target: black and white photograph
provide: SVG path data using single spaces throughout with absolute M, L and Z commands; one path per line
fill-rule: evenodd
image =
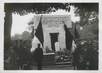
M 56 2 L 58 3 L 50 2 L 46 3 L 42 2 L 38 3 L 30 2 L 32 3 L 6 3 L 5 1 L 4 6 L 4 14 L 5 12 L 4 21 L 4 39 L 3 44 L 4 42 L 3 57 L 3 68 L 5 71 L 10 70 L 15 70 L 19 71 L 24 70 L 43 70 L 65 70 L 70 71 L 68 70 L 79 71 L 83 70 L 88 71 L 93 71 L 91 70 L 98 71 L 99 69 L 99 3 L 97 2 L 88 2 L 90 3 L 78 2 Z

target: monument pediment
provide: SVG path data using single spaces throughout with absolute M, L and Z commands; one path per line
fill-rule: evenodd
M 42 15 L 42 22 L 43 26 L 54 27 L 58 27 L 62 25 L 63 25 L 63 21 L 67 26 L 68 28 L 72 28 L 70 16 L 68 15 Z

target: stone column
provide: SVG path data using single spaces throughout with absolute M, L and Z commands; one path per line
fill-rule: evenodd
M 48 31 L 49 31 L 46 27 L 44 30 L 44 52 L 46 52 L 46 50 L 47 46 L 50 51 L 51 49 L 51 42 L 50 35 Z
M 65 32 L 61 27 L 59 34 L 58 40 L 59 42 L 59 46 L 61 49 L 62 50 L 67 47 L 64 46 L 66 46 L 65 41 Z

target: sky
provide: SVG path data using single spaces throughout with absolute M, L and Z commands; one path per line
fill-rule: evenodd
M 17 14 L 14 14 L 13 12 L 12 16 L 13 18 L 12 19 L 12 23 L 11 36 L 14 36 L 16 34 L 21 34 L 26 30 L 27 32 L 28 23 L 31 21 L 35 14 L 34 13 L 30 13 L 26 15 L 22 16 L 21 16 Z M 76 16 L 75 17 L 74 11 L 75 9 L 72 5 L 71 8 L 70 13 L 66 12 L 65 10 L 59 9 L 55 12 L 49 13 L 53 15 L 53 14 L 56 15 L 62 15 L 66 14 L 71 15 L 71 18 L 72 22 L 75 22 L 80 20 L 80 17 Z
M 34 14 L 30 13 L 27 15 L 21 16 L 17 14 L 14 14 L 13 12 L 12 17 L 12 23 L 11 36 L 14 36 L 16 34 L 22 34 L 22 32 L 25 32 L 23 31 L 27 30 L 29 20 L 31 20 Z

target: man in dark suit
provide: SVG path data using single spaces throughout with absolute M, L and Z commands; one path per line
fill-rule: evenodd
M 42 69 L 42 65 L 43 55 L 43 51 L 41 47 L 40 48 L 40 44 L 38 44 L 38 46 L 35 50 L 33 54 L 34 59 L 37 64 L 37 69 L 40 70 Z

